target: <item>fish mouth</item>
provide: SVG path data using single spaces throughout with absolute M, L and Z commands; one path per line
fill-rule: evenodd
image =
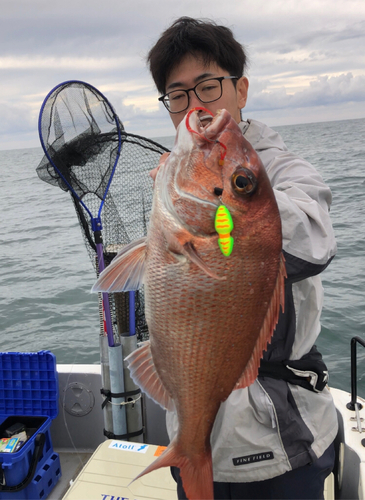
M 203 107 L 192 108 L 187 114 L 185 122 L 187 130 L 196 134 L 195 139 L 199 145 L 205 142 L 209 143 L 214 143 L 219 142 L 219 137 L 226 127 L 232 118 L 228 111 L 224 109 L 220 109 L 215 114 Z
M 201 110 L 198 111 L 198 112 L 196 124 L 199 133 L 203 133 L 212 122 L 213 120 L 213 116 Z
M 219 110 L 214 116 L 207 108 L 194 108 L 191 113 L 192 115 L 191 123 L 189 123 L 190 114 L 187 115 L 187 124 L 191 127 L 191 131 L 195 132 L 198 136 L 195 140 L 201 145 L 205 145 L 205 141 L 211 144 L 217 142 L 216 137 L 222 130 L 222 113 L 224 117 L 228 113 L 224 110 Z M 212 193 L 218 199 L 223 195 L 223 187 L 215 186 Z M 199 200 L 203 203 L 205 200 Z M 218 127 L 216 126 L 218 121 Z M 216 203 L 216 199 L 214 203 Z
M 193 132 L 197 134 L 203 139 L 205 135 L 205 132 L 214 121 L 216 121 L 217 116 L 212 113 L 207 109 L 203 107 L 197 107 L 192 109 L 187 113 L 185 121 L 186 127 L 189 132 Z

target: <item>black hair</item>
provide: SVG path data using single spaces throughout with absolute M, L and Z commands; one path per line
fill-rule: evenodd
M 248 61 L 243 46 L 236 41 L 231 30 L 224 26 L 220 26 L 210 20 L 201 20 L 188 17 L 180 17 L 169 28 L 165 30 L 157 42 L 149 52 L 147 59 L 153 79 L 158 90 L 161 94 L 165 94 L 166 81 L 174 67 L 178 65 L 185 56 L 189 54 L 202 58 L 204 64 L 215 63 L 231 75 L 239 77 L 243 76 Z

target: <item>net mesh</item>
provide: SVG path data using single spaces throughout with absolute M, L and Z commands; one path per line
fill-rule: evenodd
M 127 134 L 120 121 L 120 137 L 116 124 L 117 117 L 109 104 L 97 90 L 82 82 L 66 82 L 49 94 L 42 109 L 39 127 L 40 134 L 50 159 L 45 155 L 37 168 L 37 173 L 41 180 L 69 191 L 79 220 L 87 250 L 96 273 L 98 269 L 96 249 L 91 221 L 91 216 L 96 217 L 103 199 L 105 195 L 101 216 L 105 265 L 109 264 L 119 250 L 132 241 L 146 235 L 152 206 L 153 182 L 148 174 L 151 169 L 157 166 L 162 153 L 168 151 L 165 147 L 149 139 L 133 134 Z M 117 336 L 129 331 L 129 302 L 127 293 L 110 294 L 110 304 L 114 335 Z M 146 340 L 149 336 L 144 314 L 144 296 L 143 287 L 136 292 L 135 310 L 137 340 Z M 120 139 L 121 143 L 120 156 L 113 175 L 113 167 L 118 155 Z M 105 197 L 106 189 L 112 177 L 109 189 Z M 53 161 L 59 172 L 52 166 Z

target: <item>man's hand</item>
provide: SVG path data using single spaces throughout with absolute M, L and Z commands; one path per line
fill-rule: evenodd
M 149 174 L 153 180 L 154 182 L 159 168 L 163 165 L 170 154 L 171 153 L 167 152 L 161 155 L 158 166 L 153 169 L 149 172 Z

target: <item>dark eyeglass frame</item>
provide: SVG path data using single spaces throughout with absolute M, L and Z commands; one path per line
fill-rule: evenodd
M 236 76 L 223 76 L 221 77 L 216 77 L 203 80 L 198 83 L 193 87 L 189 89 L 175 89 L 167 93 L 158 98 L 158 101 L 162 102 L 167 110 L 172 114 L 177 114 L 182 112 L 189 108 L 190 96 L 189 92 L 193 90 L 195 94 L 199 101 L 205 104 L 217 101 L 222 97 L 223 91 L 222 81 L 226 79 L 230 79 L 231 80 L 240 78 Z M 196 92 L 196 88 L 203 83 L 211 80 L 215 80 L 219 81 L 220 85 L 220 89 L 221 91 L 219 97 L 215 99 L 207 101 L 203 101 Z M 165 100 L 169 95 L 178 91 L 185 92 L 187 96 L 187 106 L 183 109 L 179 111 L 171 111 L 168 106 L 167 102 Z

